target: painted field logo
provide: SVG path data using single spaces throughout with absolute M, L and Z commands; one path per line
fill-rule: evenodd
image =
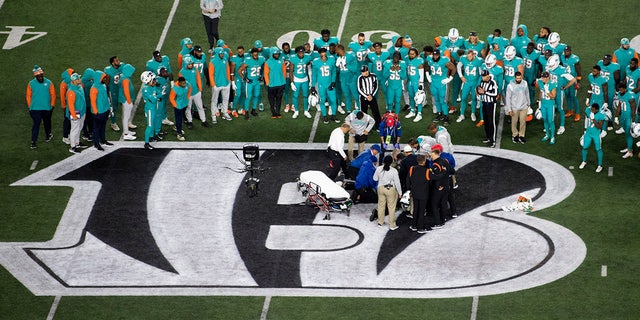
M 574 233 L 554 223 L 520 213 L 500 211 L 522 191 L 533 197 L 538 210 L 562 201 L 574 190 L 575 182 L 567 170 L 548 160 L 517 152 L 471 147 L 459 147 L 456 154 L 460 187 L 456 194 L 460 217 L 448 223 L 445 228 L 422 235 L 408 231 L 408 220 L 399 219 L 400 229 L 390 233 L 367 220 L 373 204 L 356 204 L 349 215 L 334 214 L 331 221 L 322 221 L 323 214 L 311 207 L 299 205 L 300 196 L 291 186 L 301 171 L 325 167 L 324 144 L 261 144 L 261 149 L 271 155 L 266 165 L 271 168 L 262 178 L 260 195 L 249 199 L 243 189 L 244 176 L 225 168 L 239 165 L 231 150 L 239 145 L 207 143 L 181 144 L 168 143 L 153 152 L 120 144 L 106 153 L 84 152 L 18 181 L 14 185 L 72 186 L 74 191 L 53 239 L 43 243 L 0 243 L 0 263 L 36 295 L 252 295 L 406 297 L 452 297 L 494 294 L 526 289 L 559 279 L 577 268 L 586 256 L 586 246 Z

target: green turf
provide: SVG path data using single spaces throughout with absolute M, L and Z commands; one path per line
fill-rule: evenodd
M 29 168 L 34 160 L 39 160 L 37 171 L 70 156 L 61 140 L 61 110 L 54 112 L 54 141 L 45 144 L 41 129 L 39 147 L 35 152 L 28 149 L 31 124 L 24 101 L 24 92 L 33 64 L 40 64 L 57 89 L 63 69 L 104 68 L 113 54 L 136 67 L 134 82 L 139 89 L 137 78 L 158 42 L 173 1 L 4 1 L 0 11 L 2 25 L 35 26 L 34 31 L 48 31 L 46 36 L 12 50 L 0 50 L 0 106 L 3 116 L 0 120 L 0 191 L 2 219 L 0 226 L 0 241 L 45 241 L 52 237 L 71 192 L 70 188 L 10 187 L 12 183 L 32 173 Z M 640 227 L 635 210 L 640 177 L 637 158 L 622 160 L 618 150 L 624 147 L 623 137 L 611 133 L 604 139 L 605 171 L 599 174 L 594 173 L 595 152 L 590 150 L 588 167 L 584 170 L 572 169 L 577 184 L 574 193 L 560 204 L 531 214 L 567 227 L 581 237 L 587 245 L 587 258 L 575 272 L 550 284 L 514 293 L 479 298 L 477 319 L 634 319 L 640 311 L 638 282 Z M 360 31 L 388 30 L 411 35 L 417 48 L 431 43 L 435 36 L 446 34 L 449 28 L 456 26 L 464 37 L 472 30 L 478 31 L 482 40 L 495 28 L 501 28 L 505 36 L 510 37 L 515 1 L 384 1 L 353 0 L 341 40 L 347 42 Z M 563 42 L 570 44 L 582 60 L 583 78 L 602 55 L 616 49 L 621 37 L 633 38 L 640 29 L 633 0 L 615 2 L 593 0 L 584 2 L 523 1 L 519 21 L 528 25 L 531 38 L 543 24 L 560 33 Z M 54 319 L 259 319 L 264 297 L 63 297 Z M 241 44 L 248 48 L 257 38 L 270 47 L 284 33 L 298 29 L 319 31 L 327 27 L 336 35 L 345 1 L 247 1 L 225 1 L 220 33 L 232 49 Z M 471 313 L 471 298 L 449 299 L 374 299 L 273 297 L 267 319 L 387 319 L 391 318 L 468 319 Z M 262 141 L 307 142 L 313 121 L 305 118 L 272 120 L 263 112 L 258 119 L 220 123 L 216 128 L 207 129 L 197 126 L 186 135 L 188 141 Z M 508 124 L 503 132 L 501 148 L 531 153 L 553 160 L 565 167 L 577 167 L 580 161 L 580 148 L 577 142 L 582 130 L 582 122 L 575 123 L 568 119 L 566 133 L 558 138 L 554 147 L 540 142 L 543 124 L 534 120 L 527 128 L 527 145 L 511 144 Z M 35 297 L 5 270 L 0 269 L 0 319 L 45 319 L 54 298 Z M 197 2 L 181 1 L 161 51 L 171 58 L 174 67 L 180 39 L 188 36 L 206 49 L 207 45 Z M 455 144 L 481 145 L 483 130 L 466 121 L 449 127 Z M 421 123 L 403 121 L 405 143 L 409 137 L 426 133 L 428 115 Z M 319 123 L 314 142 L 325 142 L 335 125 Z M 579 101 L 584 101 L 587 81 L 583 80 Z M 144 121 L 140 108 L 134 121 L 140 126 Z M 601 265 L 608 265 L 608 277 L 600 277 Z M 107 130 L 109 140 L 117 140 L 119 135 Z M 209 102 L 211 92 L 205 88 L 204 101 Z M 614 177 L 606 177 L 608 167 L 613 167 Z M 294 46 L 307 40 L 297 36 Z

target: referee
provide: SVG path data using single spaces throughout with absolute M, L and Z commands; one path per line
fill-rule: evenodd
M 496 82 L 493 78 L 488 70 L 482 70 L 481 72 L 482 80 L 477 88 L 477 93 L 479 94 L 481 102 L 482 102 L 485 133 L 486 137 L 483 143 L 485 143 L 490 147 L 494 148 L 495 146 L 496 135 L 495 130 L 495 116 L 496 102 L 498 94 L 498 87 Z
M 331 133 L 328 145 L 327 152 L 328 157 L 330 161 L 330 171 L 328 176 L 331 180 L 335 180 L 341 168 L 346 178 L 350 178 L 347 169 L 347 156 L 344 151 L 344 140 L 345 135 L 350 129 L 350 124 L 344 123 L 339 127 L 334 129 Z
M 361 75 L 357 79 L 357 88 L 359 93 L 361 110 L 366 114 L 368 113 L 368 109 L 371 108 L 372 115 L 375 121 L 375 128 L 378 128 L 380 123 L 381 117 L 379 111 L 376 95 L 378 88 L 379 83 L 376 75 L 370 73 L 369 68 L 366 64 L 361 67 Z

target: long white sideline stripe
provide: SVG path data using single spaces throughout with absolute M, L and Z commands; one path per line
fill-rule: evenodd
M 262 310 L 260 320 L 266 320 L 270 304 L 271 296 L 266 296 L 265 299 Z
M 61 296 L 56 296 L 53 302 L 50 310 L 46 319 L 48 320 L 52 320 L 54 318 L 56 311 L 61 299 Z
M 473 297 L 471 314 L 470 320 L 476 320 L 477 316 L 478 305 L 479 301 L 479 296 L 475 296 Z
M 519 17 L 521 4 L 521 0 L 517 0 L 515 4 L 515 9 L 513 22 L 512 29 L 511 37 L 514 38 L 512 37 L 516 36 L 518 23 L 519 21 Z

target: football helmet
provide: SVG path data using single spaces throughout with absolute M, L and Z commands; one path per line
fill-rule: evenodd
M 553 55 L 548 59 L 546 67 L 548 69 L 546 70 L 552 71 L 556 69 L 559 65 L 559 58 L 557 55 Z
M 504 56 L 505 60 L 509 61 L 513 60 L 516 56 L 516 50 L 514 46 L 507 46 L 504 51 Z
M 150 83 L 154 80 L 156 79 L 156 75 L 153 72 L 149 71 L 145 71 L 141 74 L 140 78 L 141 80 L 144 84 L 148 84 Z
M 459 37 L 459 33 L 458 29 L 454 28 L 451 28 L 448 33 L 448 39 L 452 42 L 456 42 Z
M 541 110 L 540 108 L 537 108 L 535 112 L 535 117 L 537 120 L 541 120 L 542 119 L 542 115 Z
M 402 196 L 400 200 L 400 204 L 403 211 L 409 211 L 410 209 L 410 195 L 411 191 L 409 190 L 402 195 Z
M 192 56 L 191 55 L 187 55 L 183 57 L 183 65 L 188 65 L 194 63 L 194 60 Z
M 560 37 L 558 33 L 556 32 L 551 32 L 553 33 L 549 34 L 548 41 L 551 46 L 555 48 L 558 45 L 560 41 Z
M 613 120 L 612 119 L 613 116 L 612 113 L 608 107 L 605 107 L 603 106 L 600 111 L 600 112 L 604 114 L 607 121 Z
M 640 123 L 632 123 L 630 129 L 630 133 L 633 138 L 637 138 L 640 137 Z
M 585 133 L 583 133 L 580 138 L 579 141 L 580 146 L 584 147 L 584 139 Z
M 486 57 L 485 62 L 485 66 L 489 69 L 494 67 L 497 61 L 497 59 L 495 55 L 494 54 L 490 54 Z
M 426 100 L 426 94 L 424 90 L 418 90 L 415 95 L 414 97 L 414 101 L 416 104 L 417 105 L 422 105 Z
M 319 98 L 317 93 L 310 93 L 308 99 L 308 103 L 310 107 L 317 107 L 319 102 Z

